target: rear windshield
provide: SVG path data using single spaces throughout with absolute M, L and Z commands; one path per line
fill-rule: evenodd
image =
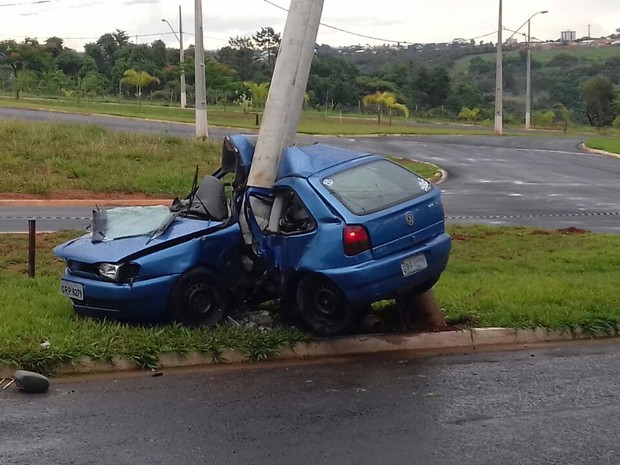
M 356 215 L 364 215 L 378 211 L 417 197 L 432 189 L 432 185 L 428 182 L 400 165 L 384 159 L 365 164 L 343 171 L 334 174 L 322 179 L 322 185 L 348 209 Z

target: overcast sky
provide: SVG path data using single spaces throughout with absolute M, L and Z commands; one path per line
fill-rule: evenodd
M 375 40 L 334 30 L 321 25 L 317 43 L 333 45 L 380 44 L 388 40 L 409 43 L 449 42 L 456 37 L 496 42 L 499 0 L 325 0 L 322 19 L 323 24 L 379 39 Z M 0 0 L 0 40 L 11 38 L 21 41 L 26 37 L 35 37 L 41 42 L 52 35 L 64 38 L 67 46 L 82 51 L 83 44 L 94 41 L 103 34 L 118 29 L 126 31 L 134 42 L 149 43 L 160 38 L 170 46 L 178 44 L 167 25 L 160 20 L 165 17 L 178 31 L 178 5 L 182 6 L 184 32 L 194 33 L 193 0 Z M 588 35 L 588 24 L 593 37 L 608 35 L 620 27 L 620 0 L 504 0 L 504 27 L 515 30 L 533 14 L 541 10 L 549 10 L 548 14 L 538 16 L 532 20 L 532 36 L 541 40 L 558 39 L 562 30 L 575 30 L 578 37 Z M 225 45 L 231 36 L 250 35 L 264 26 L 272 26 L 278 33 L 283 30 L 286 12 L 262 0 L 203 0 L 205 47 L 214 50 Z M 288 9 L 291 0 L 269 0 L 275 4 Z M 192 34 L 185 37 L 186 45 L 195 42 Z

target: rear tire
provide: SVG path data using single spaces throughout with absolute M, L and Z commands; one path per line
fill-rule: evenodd
M 299 310 L 297 315 L 315 335 L 325 337 L 347 334 L 353 330 L 361 318 L 361 312 L 351 307 L 342 291 L 331 280 L 319 275 L 308 275 L 301 279 L 296 291 L 296 302 Z
M 221 323 L 228 311 L 230 302 L 230 296 L 223 282 L 215 273 L 203 268 L 196 268 L 183 274 L 175 284 L 171 293 L 169 307 L 172 320 L 187 326 L 213 326 Z

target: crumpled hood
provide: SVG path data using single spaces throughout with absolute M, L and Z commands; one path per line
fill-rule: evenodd
M 187 240 L 207 234 L 210 230 L 216 230 L 221 228 L 224 223 L 217 221 L 196 220 L 178 217 L 166 230 L 163 234 L 150 241 L 151 235 L 147 235 L 124 238 L 100 242 L 92 242 L 90 233 L 57 246 L 53 250 L 54 255 L 66 260 L 72 260 L 87 263 L 117 263 L 129 257 L 137 257 L 147 254 L 151 251 L 168 247 Z

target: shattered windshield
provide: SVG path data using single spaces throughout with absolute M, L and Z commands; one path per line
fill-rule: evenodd
M 104 210 L 94 210 L 91 225 L 92 241 L 97 242 L 108 241 L 123 238 L 133 237 L 145 235 L 150 235 L 168 221 L 172 214 L 168 206 L 160 205 L 159 206 L 137 207 L 121 207 Z

